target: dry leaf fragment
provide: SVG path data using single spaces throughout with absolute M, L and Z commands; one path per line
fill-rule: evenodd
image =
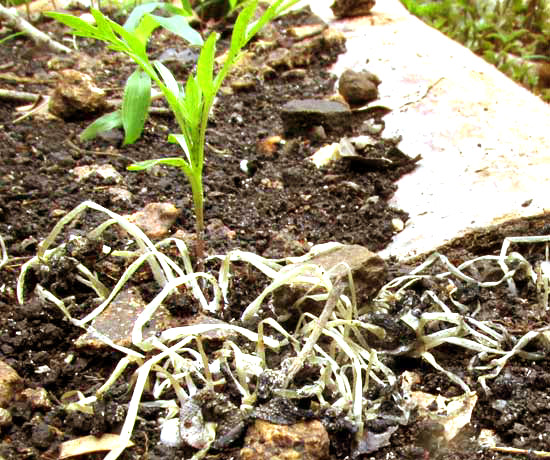
M 59 456 L 59 460 L 93 452 L 112 450 L 121 446 L 120 437 L 118 434 L 104 434 L 100 437 L 96 437 L 91 435 L 85 436 L 64 442 L 60 445 Z M 135 444 L 129 440 L 125 447 L 130 447 Z

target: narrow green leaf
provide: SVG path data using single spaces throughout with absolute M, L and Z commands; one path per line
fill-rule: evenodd
M 116 43 L 120 40 L 116 36 L 111 26 L 111 20 L 104 16 L 102 12 L 96 9 L 92 8 L 91 7 L 90 11 L 94 18 L 96 22 L 98 28 L 104 36 L 104 40 L 112 43 Z
M 95 27 L 89 24 L 80 18 L 68 14 L 53 12 L 46 12 L 45 15 L 46 16 L 56 20 L 69 27 L 74 35 L 91 38 L 100 38 L 99 30 Z
M 111 26 L 115 33 L 119 35 L 123 41 L 127 44 L 132 53 L 127 53 L 136 56 L 143 62 L 148 62 L 148 56 L 147 58 L 145 43 L 142 43 L 142 41 L 132 33 L 129 32 L 120 25 L 113 21 L 109 20 Z M 136 57 L 132 56 L 134 59 Z
M 191 16 L 195 15 L 194 14 L 192 7 L 189 0 L 181 0 L 182 9 L 185 11 L 186 15 Z
M 247 5 L 239 14 L 234 25 L 231 39 L 229 55 L 236 56 L 245 44 L 247 28 L 253 16 L 257 6 L 257 0 L 254 0 Z
M 97 119 L 92 123 L 80 134 L 79 138 L 82 140 L 89 140 L 93 139 L 101 132 L 105 132 L 113 129 L 122 126 L 122 118 L 121 111 L 117 109 L 117 111 L 106 114 Z
M 140 137 L 148 114 L 148 109 L 150 104 L 151 88 L 151 79 L 146 73 L 138 68 L 128 79 L 125 88 L 122 104 L 122 121 L 125 133 L 124 145 L 133 143 Z
M 172 73 L 170 71 L 162 62 L 158 61 L 154 61 L 153 64 L 156 69 L 159 73 L 168 90 L 171 92 L 176 99 L 179 97 L 180 89 L 178 84 Z
M 202 96 L 201 89 L 197 81 L 197 78 L 191 75 L 186 82 L 185 97 L 185 102 L 190 109 L 194 107 L 199 107 L 202 100 Z
M 133 32 L 138 27 L 141 20 L 144 15 L 148 13 L 152 13 L 156 9 L 160 7 L 165 4 L 162 2 L 152 2 L 136 6 L 128 17 L 126 21 L 123 26 L 128 32 Z
M 268 7 L 264 12 L 259 19 L 248 26 L 243 46 L 247 43 L 257 34 L 259 30 L 263 28 L 267 22 L 271 21 L 272 19 L 283 11 L 285 6 L 283 0 L 277 0 Z
M 252 18 L 257 5 L 257 0 L 255 0 L 248 3 L 247 5 L 239 14 L 234 25 L 228 55 L 224 64 L 216 76 L 213 83 L 213 92 L 216 93 L 221 86 L 229 71 L 235 62 L 242 48 L 246 42 L 246 36 L 248 24 Z
M 199 131 L 200 120 L 202 109 L 202 93 L 195 77 L 191 76 L 187 80 L 185 92 L 185 97 L 183 101 L 183 114 L 187 122 L 188 127 L 191 132 Z
M 145 14 L 141 19 L 139 24 L 136 29 L 131 32 L 134 36 L 138 38 L 144 47 L 146 48 L 149 39 L 155 29 L 159 27 L 159 24 L 154 15 L 149 14 Z
M 184 152 L 186 156 L 187 162 L 190 172 L 191 172 L 193 163 L 193 157 L 190 149 L 189 148 L 187 140 L 183 134 L 170 134 L 168 137 L 168 141 L 172 143 L 178 143 Z
M 145 170 L 150 168 L 156 165 L 156 164 L 160 164 L 168 166 L 172 166 L 180 168 L 185 175 L 190 178 L 196 176 L 191 169 L 190 165 L 186 162 L 184 158 L 178 157 L 172 158 L 166 158 L 151 160 L 147 160 L 140 162 L 135 163 L 127 167 L 128 170 L 134 171 Z
M 146 160 L 139 162 L 134 163 L 128 166 L 127 169 L 133 171 L 146 170 L 158 164 L 163 164 L 165 165 L 179 167 L 179 168 L 186 167 L 187 165 L 184 159 L 180 157 L 175 157 L 173 158 L 164 158 L 160 159 Z
M 187 19 L 182 16 L 173 16 L 167 18 L 155 15 L 152 15 L 160 26 L 181 37 L 192 45 L 200 46 L 203 45 L 203 40 L 200 34 L 190 26 Z
M 169 3 L 165 3 L 163 9 L 167 12 L 173 15 L 178 15 L 182 16 L 193 17 L 194 13 L 192 8 L 188 0 L 182 0 L 182 8 L 178 7 L 173 4 Z
M 16 32 L 9 35 L 0 39 L 0 45 L 18 36 L 23 35 L 26 33 L 22 31 L 18 31 L 20 32 Z
M 197 63 L 197 79 L 200 87 L 205 98 L 209 98 L 211 94 L 213 85 L 213 73 L 215 53 L 215 47 L 217 39 L 217 33 L 212 33 L 207 39 L 202 48 Z
M 296 4 L 302 0 L 285 0 L 287 1 L 277 2 L 276 9 L 275 18 L 283 14 L 289 9 Z

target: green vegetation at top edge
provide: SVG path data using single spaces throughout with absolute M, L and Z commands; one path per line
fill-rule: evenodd
M 550 3 L 544 0 L 505 0 L 501 1 L 487 0 L 400 0 L 410 12 L 456 41 L 461 43 L 494 65 L 513 79 L 541 96 L 546 100 L 550 100 L 550 91 L 539 85 L 539 73 L 533 64 L 538 61 L 550 61 Z

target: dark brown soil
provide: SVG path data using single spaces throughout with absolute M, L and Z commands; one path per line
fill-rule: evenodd
M 36 253 L 38 243 L 50 232 L 61 211 L 68 211 L 88 199 L 119 213 L 129 214 L 152 202 L 173 202 L 183 213 L 170 231 L 194 232 L 194 219 L 189 188 L 185 178 L 175 169 L 161 168 L 155 174 L 127 172 L 126 167 L 133 161 L 181 154 L 164 140 L 177 127 L 170 117 L 151 116 L 142 139 L 130 146 L 121 146 L 121 135 L 83 143 L 77 137 L 89 122 L 28 118 L 15 124 L 17 103 L 3 101 L 0 107 L 0 235 L 4 238 L 10 260 L 0 271 L 0 358 L 17 371 L 28 388 L 45 387 L 53 403 L 51 409 L 33 409 L 27 401 L 15 401 L 9 408 L 14 422 L 1 430 L 0 459 L 56 459 L 56 446 L 62 441 L 84 435 L 118 431 L 130 396 L 128 384 L 117 385 L 95 408 L 95 416 L 65 411 L 60 401 L 65 392 L 77 389 L 89 396 L 105 381 L 120 358 L 118 353 L 76 350 L 73 343 L 82 331 L 68 324 L 56 306 L 34 299 L 18 306 L 14 286 L 22 264 Z M 394 169 L 370 170 L 345 162 L 319 170 L 304 159 L 323 145 L 342 138 L 328 131 L 325 139 L 316 139 L 312 132 L 286 139 L 284 144 L 266 144 L 268 137 L 283 134 L 279 111 L 284 102 L 300 98 L 323 98 L 334 94 L 334 79 L 327 69 L 341 50 L 328 49 L 314 57 L 303 78 L 283 77 L 282 71 L 271 79 L 257 80 L 254 90 L 219 96 L 208 130 L 204 180 L 206 199 L 207 249 L 210 255 L 237 248 L 273 257 L 302 254 L 312 244 L 334 241 L 364 245 L 375 252 L 387 246 L 393 235 L 392 218 L 407 219 L 406 213 L 386 205 L 395 190 L 395 180 L 415 167 L 411 164 Z M 550 452 L 550 374 L 547 359 L 535 362 L 514 358 L 497 379 L 488 381 L 493 394 L 486 395 L 467 370 L 472 354 L 450 346 L 433 351 L 440 365 L 461 375 L 480 396 L 471 422 L 450 445 L 438 442 L 437 427 L 412 419 L 393 434 L 390 445 L 361 457 L 376 459 L 501 459 L 513 457 L 480 449 L 476 441 L 482 427 L 496 430 L 504 445 Z M 517 337 L 548 322 L 547 312 L 534 314 L 537 297 L 533 284 L 523 280 L 515 297 L 504 286 L 480 289 L 462 285 L 462 303 L 473 309 L 480 307 L 477 319 L 497 320 Z M 48 93 L 55 83 L 56 74 L 47 67 L 55 55 L 19 37 L 0 46 L 1 71 L 11 73 L 0 80 L 1 88 Z M 92 57 L 85 69 L 114 97 L 119 97 L 124 83 L 134 67 L 127 59 L 116 56 L 93 41 L 78 39 L 79 49 Z M 158 444 L 160 408 L 142 410 L 132 438 L 136 445 L 120 457 L 127 459 L 168 459 L 191 458 L 192 449 L 168 449 Z M 447 396 L 458 396 L 462 390 L 419 358 L 390 356 L 387 363 L 397 374 L 407 369 L 419 373 L 422 379 L 419 390 Z M 115 167 L 133 198 L 127 203 L 114 200 L 107 190 L 109 184 L 94 180 L 77 182 L 70 170 L 77 166 L 108 163 Z M 69 276 L 73 267 L 62 267 L 55 277 L 35 273 L 34 280 L 55 288 L 59 297 L 75 296 L 75 302 L 83 311 L 93 306 L 92 295 Z M 238 318 L 240 312 L 263 288 L 266 281 L 245 270 L 235 282 L 231 310 L 224 319 Z M 331 434 L 331 458 L 348 458 L 352 453 L 349 426 L 324 417 Z M 391 306 L 395 315 L 408 303 L 422 312 L 432 307 L 419 296 L 430 288 L 446 300 L 445 285 L 427 282 L 412 286 L 405 298 Z M 494 253 L 499 247 L 501 234 L 497 233 L 478 247 L 452 248 L 451 261 L 456 264 L 481 253 Z M 299 13 L 275 22 L 282 44 L 293 45 L 285 30 L 289 25 L 316 22 L 308 13 Z M 186 46 L 165 32 L 157 32 L 149 49 L 154 57 L 167 48 Z M 356 113 L 345 135 L 361 135 L 365 119 L 382 119 L 382 112 Z M 182 301 L 172 301 L 171 313 L 186 320 L 195 308 Z M 238 458 L 242 437 L 210 458 Z M 531 263 L 544 259 L 544 245 L 535 245 L 525 254 Z M 92 213 L 72 230 L 88 230 L 103 219 Z M 64 32 L 60 26 L 48 21 L 39 25 L 60 40 Z M 526 228 L 531 235 L 549 233 L 545 222 Z M 404 274 L 409 267 L 390 263 L 390 275 Z M 380 152 L 396 147 L 393 141 L 380 140 Z M 147 299 L 152 282 L 146 280 L 140 288 Z M 249 172 L 241 171 L 241 160 L 248 160 Z M 221 221 L 235 236 L 219 231 Z M 373 432 L 384 430 L 374 422 L 368 425 Z M 371 196 L 381 198 L 365 206 Z M 103 458 L 99 453 L 81 458 Z M 189 69 L 181 69 L 181 79 Z

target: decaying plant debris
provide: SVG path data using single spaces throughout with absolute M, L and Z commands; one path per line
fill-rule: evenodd
M 102 342 L 124 354 L 110 377 L 90 396 L 68 403 L 65 409 L 93 413 L 95 404 L 116 384 L 128 368 L 136 367 L 131 397 L 119 441 L 121 446 L 110 451 L 106 459 L 118 458 L 130 441 L 147 382 L 151 379 L 153 400 L 146 405 L 169 410 L 163 426 L 173 434 L 165 434 L 164 442 L 178 447 L 182 442 L 199 450 L 196 455 L 202 457 L 213 445 L 220 449 L 242 436 L 250 416 L 279 423 L 291 407 L 308 400 L 311 408 L 307 418 L 318 417 L 330 409 L 346 420 L 353 441 L 352 455 L 370 453 L 385 445 L 400 426 L 408 426 L 418 418 L 419 394 L 411 391 L 411 377 L 396 370 L 400 358 L 420 358 L 450 380 L 458 390 L 453 411 L 469 411 L 447 437 L 450 442 L 468 422 L 479 393 L 491 397 L 491 381 L 497 378 L 515 357 L 533 361 L 545 359 L 550 330 L 547 325 L 520 334 L 512 333 L 495 317 L 478 318 L 482 310 L 474 295 L 463 298 L 465 286 L 473 292 L 500 286 L 517 298 L 519 283 L 527 283 L 535 292 L 539 316 L 547 316 L 549 291 L 548 270 L 548 236 L 506 238 L 499 255 L 478 257 L 455 266 L 444 256 L 436 253 L 409 273 L 390 280 L 372 300 L 357 297 L 351 270 L 331 280 L 331 272 L 307 260 L 339 248 L 337 243 L 313 247 L 304 257 L 272 260 L 238 250 L 212 258 L 220 261 L 217 278 L 208 273 L 194 273 L 184 241 L 172 238 L 153 244 L 134 224 L 96 204 L 87 201 L 65 216 L 41 245 L 37 256 L 24 264 L 17 288 L 19 301 L 23 303 L 28 276 L 68 265 L 69 260 L 79 273 L 74 280 L 92 288 L 102 303 L 83 318 L 74 317 L 68 304 L 53 293 L 59 286 L 36 284 L 33 292 L 45 302 L 53 302 L 73 325 L 84 328 Z M 232 266 L 250 264 L 271 281 L 234 322 L 209 322 L 160 330 L 145 337 L 142 330 L 163 302 L 184 286 L 204 312 L 218 317 L 231 300 Z M 131 335 L 132 348 L 117 344 L 93 328 L 91 323 L 147 263 L 149 275 L 161 289 L 136 319 Z M 120 225 L 130 237 L 125 250 L 97 246 L 97 255 L 92 255 L 86 242 L 88 263 L 95 264 L 104 254 L 131 262 L 111 291 L 88 268 L 77 260 L 79 241 L 101 241 L 102 234 L 114 225 Z M 300 283 L 312 286 L 294 304 L 299 305 L 308 299 L 325 303 L 319 316 L 304 311 L 293 329 L 288 327 L 288 317 L 277 317 L 269 306 L 268 295 L 284 286 Z M 84 236 L 75 237 L 57 247 L 50 247 L 67 225 L 89 209 L 107 214 L 111 218 Z M 469 363 L 465 369 L 448 369 L 437 359 L 437 348 L 444 346 L 466 349 Z M 512 244 L 546 244 L 546 258 L 531 265 L 519 252 L 508 252 Z M 203 413 L 212 402 L 226 408 L 217 423 L 203 419 Z M 457 421 L 448 411 L 431 413 L 428 406 L 426 417 L 444 424 Z M 374 445 L 370 428 L 383 423 L 387 436 Z M 288 401 L 282 408 L 260 409 L 264 403 L 279 399 Z M 164 253 L 170 245 L 175 245 L 181 263 Z M 229 387 L 238 395 L 231 401 L 215 394 L 228 392 Z M 207 332 L 216 330 L 225 332 L 212 343 Z M 49 272 L 46 281 L 57 278 Z M 219 423 L 221 436 L 215 435 Z M 418 289 L 422 282 L 429 287 Z M 210 353 L 204 351 L 208 341 Z M 178 428 L 174 433 L 172 420 Z

